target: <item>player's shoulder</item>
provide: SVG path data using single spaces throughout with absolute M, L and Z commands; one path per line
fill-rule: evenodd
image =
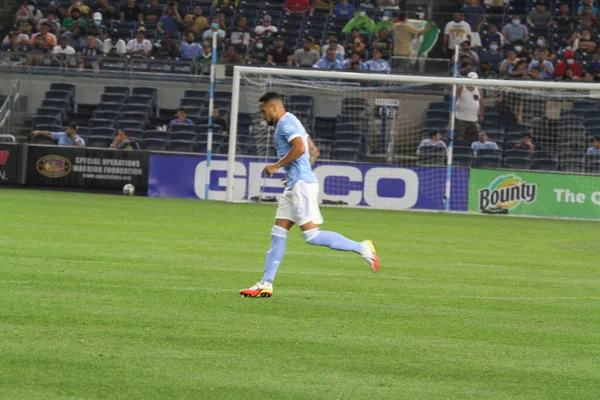
M 279 132 L 283 134 L 291 134 L 296 133 L 297 130 L 302 127 L 300 122 L 294 114 L 287 112 L 281 119 L 277 127 Z

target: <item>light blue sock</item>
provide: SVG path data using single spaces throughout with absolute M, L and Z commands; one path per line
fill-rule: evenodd
M 262 282 L 273 283 L 275 275 L 278 269 L 280 264 L 284 257 L 286 248 L 287 236 L 288 231 L 281 227 L 274 225 L 271 231 L 271 236 L 272 242 L 271 247 L 267 253 L 265 264 L 264 277 L 263 275 Z
M 361 250 L 361 244 L 358 242 L 350 240 L 335 232 L 327 231 L 321 231 L 317 228 L 303 232 L 304 239 L 308 244 L 328 247 L 332 249 L 343 251 L 351 251 L 360 254 Z

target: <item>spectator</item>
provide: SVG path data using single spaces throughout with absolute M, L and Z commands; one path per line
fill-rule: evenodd
M 150 5 L 150 7 L 145 10 L 144 13 L 144 21 L 147 23 L 156 23 L 160 18 L 163 14 L 164 8 L 159 5 L 158 0 L 151 0 Z
M 527 70 L 527 77 L 531 80 L 543 80 L 543 78 L 541 72 L 541 67 L 539 66 L 537 66 L 533 68 Z
M 80 14 L 83 18 L 88 18 L 91 16 L 91 12 L 90 8 L 86 5 L 84 4 L 82 0 L 73 0 L 67 11 L 67 16 L 71 15 L 73 9 L 76 8 L 79 10 Z
M 236 46 L 232 45 L 228 45 L 227 48 L 226 52 L 221 58 L 221 64 L 236 64 L 238 65 L 243 64 L 243 58 L 237 54 Z
M 255 27 L 254 32 L 257 37 L 264 38 L 269 38 L 275 35 L 278 31 L 275 26 L 271 24 L 272 18 L 268 15 L 263 16 L 263 24 Z
M 482 61 L 479 66 L 479 75 L 481 79 L 487 79 L 494 78 L 496 75 L 497 69 L 492 69 L 492 67 L 489 61 Z
M 60 2 L 56 0 L 51 0 L 48 4 L 48 9 L 47 7 L 46 15 L 49 13 L 54 13 L 55 17 L 59 20 L 63 20 L 68 16 L 66 10 L 65 10 Z
M 482 26 L 486 22 L 487 18 L 486 13 L 486 9 L 481 5 L 479 0 L 467 0 L 465 4 L 462 6 L 461 11 L 465 17 L 465 21 L 470 25 L 472 32 L 479 32 Z
M 336 17 L 345 18 L 350 18 L 354 15 L 355 11 L 354 6 L 347 1 L 349 0 L 339 0 L 339 2 L 335 5 L 334 12 Z
M 563 32 L 569 31 L 573 28 L 576 23 L 576 19 L 571 16 L 570 12 L 569 5 L 564 3 L 559 6 L 559 15 L 552 20 L 551 24 L 559 30 Z
M 448 149 L 445 143 L 441 139 L 441 132 L 436 129 L 430 131 L 428 135 L 429 139 L 423 139 L 419 145 L 416 152 L 418 156 L 420 153 L 422 148 L 427 147 L 440 147 L 444 149 L 447 154 Z
M 535 5 L 535 9 L 531 11 L 527 19 L 527 23 L 531 26 L 535 28 L 546 28 L 549 24 L 551 20 L 551 16 L 550 12 L 546 8 L 546 3 L 542 0 L 538 0 Z
M 406 13 L 400 12 L 397 20 L 392 27 L 392 33 L 394 40 L 394 56 L 402 58 L 394 60 L 402 73 L 408 70 L 410 63 L 411 42 L 414 35 L 420 36 L 437 26 L 433 22 L 426 28 L 422 30 L 419 30 L 409 23 L 407 21 Z M 468 25 L 464 21 L 459 23 L 459 25 L 465 24 L 468 29 Z M 455 16 L 455 20 L 460 14 L 458 12 Z M 448 29 L 448 24 L 445 28 Z
M 539 48 L 548 48 L 548 43 L 544 35 L 539 35 L 536 39 L 536 49 Z
M 585 7 L 589 7 L 592 13 L 592 14 L 597 15 L 598 11 L 597 7 L 595 7 L 594 2 L 596 0 L 584 0 L 584 4 L 580 5 L 577 11 L 577 15 L 579 16 L 583 15 Z
M 562 76 L 559 77 L 560 80 L 565 81 L 572 81 L 579 80 L 579 77 L 575 76 L 573 68 L 572 68 L 569 66 L 565 68 L 565 69 Z
M 329 47 L 326 54 L 319 61 L 313 65 L 313 68 L 321 69 L 340 70 L 344 69 L 345 66 L 343 62 L 338 59 L 336 49 Z
M 263 65 L 266 61 L 268 53 L 264 46 L 263 40 L 258 38 L 252 49 L 246 54 L 245 58 L 247 62 L 256 65 Z
M 127 51 L 125 42 L 119 38 L 118 32 L 119 31 L 115 30 L 110 33 L 110 38 L 104 40 L 103 45 L 103 54 L 110 56 L 120 56 L 125 55 Z
M 185 40 L 181 43 L 180 50 L 180 58 L 183 60 L 194 60 L 202 53 L 202 49 L 200 45 L 195 42 L 195 37 L 193 32 L 189 31 L 185 36 Z
M 27 64 L 30 65 L 38 66 L 43 64 L 45 58 L 44 55 L 48 53 L 49 50 L 46 44 L 45 45 L 41 36 L 37 36 L 32 42 L 31 46 L 28 50 Z
M 29 42 L 30 39 L 28 35 L 24 33 L 19 32 L 15 30 L 9 32 L 9 34 L 4 37 L 2 43 L 4 45 L 10 43 L 12 40 L 13 36 L 16 37 L 16 40 L 18 44 L 23 43 L 21 42 L 25 41 Z
M 224 136 L 228 136 L 228 130 L 229 132 L 228 124 L 226 120 L 220 116 L 220 109 L 214 106 L 213 111 L 213 126 L 219 126 L 221 129 L 221 131 Z
M 215 13 L 222 13 L 228 17 L 232 17 L 236 14 L 236 10 L 239 6 L 241 0 L 214 0 L 211 6 L 211 10 Z
M 593 37 L 592 33 L 589 29 L 585 29 L 582 33 L 577 45 L 577 50 L 584 52 L 592 52 L 596 50 L 597 44 Z
M 41 29 L 41 25 L 43 24 L 47 24 L 49 29 L 48 32 L 54 34 L 55 36 L 59 34 L 61 30 L 61 26 L 58 20 L 57 20 L 54 12 L 48 12 L 47 17 L 40 20 L 37 25 L 37 30 L 40 31 Z
M 188 32 L 192 32 L 195 34 L 203 32 L 209 28 L 209 24 L 207 19 L 202 15 L 203 13 L 202 6 L 196 5 L 192 14 L 186 15 L 183 21 L 183 24 L 187 31 Z
M 471 29 L 469 24 L 465 22 L 462 12 L 456 12 L 453 17 L 453 21 L 447 23 L 444 30 L 444 41 L 443 50 L 444 54 L 449 54 L 451 58 L 454 54 L 455 46 L 460 44 L 466 40 L 471 40 Z M 408 43 L 406 46 L 411 47 Z
M 332 0 L 314 0 L 312 9 L 311 10 L 311 15 L 314 15 L 315 12 L 322 13 L 328 13 L 330 16 L 333 15 L 334 7 L 334 1 Z
M 517 54 L 514 49 L 507 50 L 507 58 L 501 62 L 499 68 L 499 72 L 501 76 L 508 76 L 516 67 L 519 60 L 517 57 Z
M 555 75 L 558 79 L 563 76 L 567 67 L 572 68 L 574 75 L 579 78 L 582 76 L 581 69 L 579 63 L 575 59 L 575 54 L 572 50 L 567 50 L 563 55 L 563 60 L 556 65 L 555 71 Z
M 299 49 L 294 52 L 294 61 L 297 66 L 302 67 L 311 67 L 321 58 L 318 52 L 312 49 L 313 43 L 310 38 L 305 38 L 303 42 L 303 48 Z
M 528 78 L 528 70 L 527 72 L 528 63 L 525 61 L 519 60 L 513 69 L 508 73 L 508 77 L 511 79 L 523 79 Z
M 377 22 L 373 28 L 372 33 L 377 33 L 381 31 L 383 29 L 387 30 L 389 32 L 395 22 L 392 18 L 392 13 L 389 11 L 385 11 L 384 14 L 379 22 Z
M 349 59 L 344 61 L 345 67 L 345 69 L 349 70 L 360 71 L 368 70 L 368 67 L 361 60 L 359 53 L 355 52 L 353 53 L 352 53 Z
M 203 36 L 203 40 L 208 40 L 212 42 L 212 39 L 214 32 L 217 32 L 217 42 L 219 45 L 222 44 L 226 37 L 226 32 L 222 29 L 220 29 L 218 21 L 218 19 L 216 16 L 212 18 L 211 22 L 210 29 L 204 32 Z
M 36 8 L 35 0 L 27 0 L 27 2 L 21 5 L 15 15 L 14 22 L 15 28 L 20 32 L 24 33 L 28 33 L 32 32 L 34 27 L 36 27 L 38 22 L 43 18 L 43 16 L 40 10 Z
M 488 32 L 483 35 L 482 38 L 482 47 L 485 49 L 489 49 L 489 47 L 492 41 L 495 41 L 498 45 L 502 45 L 504 41 L 502 40 L 504 39 L 502 34 L 498 32 L 498 28 L 496 24 L 491 24 L 490 23 Z
M 555 69 L 553 64 L 547 60 L 548 52 L 546 48 L 541 48 L 536 51 L 536 60 L 531 62 L 528 68 L 529 71 L 535 68 L 540 68 L 540 74 L 542 79 L 547 80 L 552 79 L 554 76 Z
M 127 4 L 122 5 L 119 10 L 119 20 L 121 21 L 134 22 L 138 22 L 143 23 L 143 13 L 141 8 L 136 4 L 135 0 L 127 0 Z
M 509 0 L 484 0 L 484 4 L 485 6 L 496 7 L 503 7 L 508 8 L 509 6 Z
M 585 19 L 589 19 L 593 24 L 595 27 L 597 24 L 597 15 L 592 12 L 592 8 L 591 7 L 586 5 L 584 8 L 583 13 L 579 16 L 582 20 Z
M 468 57 L 471 64 L 478 66 L 480 64 L 480 60 L 478 55 L 475 51 L 471 49 L 471 42 L 467 40 L 462 43 L 459 49 L 459 57 L 462 56 L 466 56 Z
M 377 49 L 385 55 L 389 57 L 393 48 L 394 42 L 388 30 L 382 28 L 378 33 L 371 45 L 373 50 Z
M 399 0 L 376 0 L 376 4 L 379 9 L 384 10 L 389 10 L 393 11 L 399 9 Z
M 497 71 L 500 65 L 503 60 L 503 54 L 499 51 L 499 47 L 498 42 L 492 41 L 489 47 L 489 51 L 483 51 L 480 60 L 483 62 L 488 62 L 493 70 Z
M 212 62 L 212 47 L 210 42 L 206 41 L 202 43 L 202 52 L 195 60 L 199 70 L 199 74 L 203 75 L 207 75 L 210 73 L 210 69 Z
M 308 0 L 286 0 L 284 6 L 284 11 L 291 13 L 307 13 L 311 8 L 310 1 Z
M 468 55 L 463 55 L 459 57 L 458 70 L 458 75 L 465 77 L 472 72 L 476 72 L 476 69 L 473 65 Z
M 321 52 L 321 46 L 317 43 L 315 41 L 315 37 L 313 36 L 307 36 L 312 42 L 312 49 L 316 51 L 320 56 Z
M 176 124 L 181 124 L 194 125 L 194 122 L 188 118 L 187 117 L 187 113 L 184 108 L 179 108 L 177 111 L 176 118 L 170 121 L 169 124 L 169 128 L 170 130 L 172 126 Z
M 360 9 L 364 9 L 375 10 L 375 5 L 373 2 L 373 0 L 361 0 L 360 4 L 359 2 L 359 7 Z
M 180 26 L 183 22 L 178 10 L 176 4 L 172 2 L 168 6 L 164 15 L 159 18 L 157 26 L 157 31 L 162 34 L 163 32 L 167 32 L 171 35 L 175 35 L 179 33 Z
M 245 50 L 250 44 L 251 34 L 250 30 L 247 26 L 247 21 L 246 17 L 242 15 L 238 19 L 236 27 L 232 29 L 230 36 L 230 43 L 234 45 L 239 48 L 243 46 Z
M 349 46 L 346 52 L 350 57 L 353 53 L 358 53 L 361 58 L 366 58 L 366 45 L 364 40 L 360 35 L 356 35 L 353 39 L 351 37 L 352 42 L 349 42 Z
M 345 49 L 343 45 L 339 44 L 339 43 L 335 35 L 330 35 L 328 44 L 324 45 L 322 48 L 322 54 L 323 56 L 327 54 L 329 48 L 333 48 L 335 49 L 339 59 L 342 61 L 345 54 Z
M 67 35 L 69 39 L 69 43 L 74 47 L 78 46 L 79 39 L 86 33 L 89 28 L 88 23 L 85 19 L 81 17 L 78 8 L 72 8 L 71 11 L 71 16 L 66 18 L 62 23 L 62 27 L 68 32 L 62 33 Z
M 98 1 L 90 6 L 90 12 L 95 13 L 99 12 L 102 16 L 102 20 L 109 21 L 118 19 L 117 9 L 111 5 L 108 0 L 96 0 Z M 147 21 L 150 22 L 155 22 L 153 21 Z M 61 3 L 56 2 L 59 4 Z M 162 16 L 162 9 L 161 14 Z M 153 0 L 156 1 L 158 0 Z
M 526 41 L 529 39 L 529 33 L 527 27 L 521 23 L 521 17 L 517 15 L 513 15 L 511 22 L 504 26 L 502 33 L 503 33 L 505 41 L 509 43 L 513 43 L 517 40 L 521 40 Z
M 358 29 L 357 28 L 353 28 L 350 35 L 348 35 L 345 44 L 344 42 L 344 46 L 346 50 L 346 52 L 351 52 L 353 47 L 354 47 L 355 40 L 360 37 L 360 33 Z
M 382 59 L 382 53 L 380 49 L 376 48 L 372 50 L 372 59 L 366 62 L 366 66 L 369 71 L 390 74 L 391 70 L 389 63 L 385 60 Z
M 174 14 L 175 16 L 175 11 L 177 11 L 177 13 L 181 19 L 181 25 L 183 22 L 183 17 L 186 15 L 183 8 L 179 7 L 179 0 L 170 0 L 169 4 L 168 5 L 164 10 L 163 8 L 163 15 L 166 13 L 165 9 L 168 10 L 168 8 L 172 6 L 174 9 Z
M 455 129 L 458 140 L 469 142 L 475 141 L 480 131 L 479 122 L 484 120 L 484 116 L 485 108 L 483 92 L 479 88 L 471 86 L 462 85 L 457 87 L 456 94 Z M 470 79 L 478 79 L 477 73 L 471 72 L 466 76 Z
M 514 42 L 514 49 L 517 54 L 517 58 L 521 60 L 525 61 L 529 63 L 533 60 L 531 53 L 525 48 L 525 44 L 522 40 L 518 40 Z
M 99 39 L 103 40 L 107 38 L 108 36 L 108 30 L 106 26 L 102 24 L 102 16 L 103 15 L 98 12 L 94 14 L 93 19 L 93 24 L 88 31 L 88 34 L 92 33 L 93 34 Z
M 533 152 L 535 150 L 535 146 L 532 142 L 532 138 L 530 134 L 529 133 L 525 133 L 522 138 L 521 142 L 517 144 L 512 148 L 515 150 L 525 150 Z
M 124 130 L 119 130 L 115 138 L 109 147 L 113 149 L 124 150 L 141 150 L 137 142 L 130 139 Z
M 38 36 L 42 38 L 42 43 L 49 49 L 47 50 L 52 50 L 57 44 L 57 40 L 55 35 L 49 32 L 49 26 L 46 22 L 40 25 L 40 29 L 39 33 L 34 34 L 31 38 L 32 42 L 36 42 L 36 39 Z
M 375 27 L 374 21 L 368 16 L 364 10 L 359 10 L 354 16 L 345 26 L 342 30 L 342 32 L 347 34 L 356 29 L 362 34 L 367 34 L 373 31 Z
M 80 56 L 78 62 L 78 69 L 83 70 L 84 68 L 88 68 L 96 70 L 99 70 L 99 57 L 103 55 L 101 44 L 97 41 L 95 36 L 91 35 L 87 35 L 87 45 L 81 48 L 79 51 Z
M 219 13 L 215 15 L 219 24 L 219 28 L 227 32 L 229 31 L 229 27 L 228 29 L 226 18 L 224 14 L 223 13 Z
M 592 140 L 592 146 L 591 146 L 587 149 L 586 154 L 591 154 L 600 155 L 600 136 L 595 136 Z
M 482 149 L 484 149 L 499 150 L 499 149 L 498 145 L 494 142 L 492 141 L 488 141 L 488 135 L 486 131 L 480 131 L 478 135 L 478 141 L 474 141 L 471 146 L 473 150 L 475 156 L 476 156 L 478 151 Z
M 131 39 L 127 44 L 126 49 L 127 55 L 132 55 L 145 57 L 150 55 L 152 50 L 152 43 L 145 38 L 145 32 L 144 28 L 140 28 L 136 33 L 135 39 Z
M 289 49 L 284 46 L 283 38 L 279 36 L 274 40 L 275 47 L 268 54 L 273 57 L 273 62 L 277 65 L 282 65 L 288 62 L 289 57 L 293 57 L 292 53 Z
M 55 46 L 52 50 L 52 55 L 63 55 L 72 56 L 76 53 L 74 48 L 68 45 L 68 38 L 65 36 L 61 36 L 59 40 L 59 44 Z
M 9 52 L 17 53 L 21 52 L 25 52 L 28 50 L 28 46 L 23 46 L 24 41 L 18 38 L 22 35 L 15 31 L 11 31 L 8 36 L 4 40 L 2 44 L 2 51 Z M 28 39 L 25 39 L 25 43 L 26 41 L 28 44 Z M 6 41 L 7 39 L 8 37 L 8 41 Z
M 77 135 L 77 126 L 75 123 L 71 123 L 68 127 L 65 132 L 61 132 L 39 131 L 40 130 L 33 131 L 33 135 L 38 136 L 38 135 L 45 136 L 52 139 L 60 146 L 70 146 L 85 147 L 85 141 Z

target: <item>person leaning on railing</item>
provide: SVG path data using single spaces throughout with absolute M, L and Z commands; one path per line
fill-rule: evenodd
M 85 140 L 78 136 L 77 131 L 77 124 L 71 123 L 67 128 L 65 132 L 55 132 L 35 130 L 31 133 L 35 136 L 41 135 L 49 138 L 55 141 L 60 146 L 68 146 L 85 147 Z

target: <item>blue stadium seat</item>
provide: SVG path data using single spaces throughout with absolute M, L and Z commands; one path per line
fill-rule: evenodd
M 427 146 L 421 148 L 418 157 L 417 165 L 445 165 L 445 149 L 440 147 L 434 146 Z
M 447 129 L 449 120 L 430 119 L 426 119 L 423 124 L 423 128 L 424 130 L 437 129 Z
M 189 140 L 175 140 L 171 139 L 168 144 L 167 149 L 167 150 L 171 151 L 180 152 L 192 152 L 193 150 L 194 142 Z
M 130 88 L 125 86 L 105 86 L 104 91 L 104 93 L 109 94 L 120 94 L 126 96 L 126 97 L 130 95 Z
M 531 165 L 531 169 L 535 170 L 554 171 L 558 169 L 558 161 L 555 159 L 551 159 L 538 158 L 534 159 Z
M 154 151 L 165 151 L 167 147 L 168 143 L 166 140 L 147 138 L 149 139 L 143 139 L 139 140 L 139 144 L 141 149 L 145 150 Z
M 511 169 L 530 169 L 532 162 L 530 158 L 518 157 L 505 157 L 504 162 L 505 166 Z
M 32 118 L 32 130 L 36 130 L 38 125 L 58 125 L 58 126 L 62 125 L 60 119 L 55 117 L 43 116 L 37 116 Z
M 174 132 L 190 132 L 195 133 L 195 131 L 196 127 L 194 125 L 186 124 L 174 124 L 169 127 L 169 131 Z
M 104 119 L 96 119 L 94 118 L 89 120 L 87 125 L 89 129 L 90 128 L 101 127 L 112 128 L 114 125 L 114 120 Z
M 172 141 L 192 141 L 192 142 L 196 140 L 196 133 L 188 132 L 170 132 L 169 140 Z
M 114 137 L 117 133 L 116 129 L 112 128 L 100 127 L 96 127 L 92 128 L 88 128 L 88 133 L 86 134 L 93 136 Z
M 473 163 L 473 167 L 476 168 L 500 168 L 502 162 L 502 158 L 501 157 L 493 156 L 479 156 L 479 155 L 474 159 Z
M 95 112 L 94 110 L 93 118 L 98 119 L 118 120 L 120 113 L 116 111 L 102 110 L 96 110 Z
M 158 139 L 165 140 L 165 141 L 169 140 L 170 136 L 169 132 L 153 130 L 146 130 L 148 131 L 144 131 L 142 138 L 145 139 Z
M 115 127 L 118 129 L 122 129 L 127 131 L 131 129 L 137 130 L 141 130 L 143 131 L 145 126 L 143 122 L 138 121 L 126 120 L 121 119 L 115 123 Z
M 91 136 L 89 134 L 86 138 L 86 147 L 108 148 L 113 141 L 114 140 L 112 137 L 102 136 Z

